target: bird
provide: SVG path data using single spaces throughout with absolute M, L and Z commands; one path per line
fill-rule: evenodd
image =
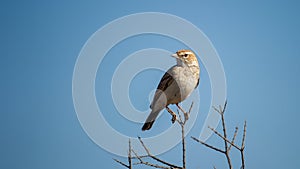
M 192 50 L 182 49 L 171 55 L 171 56 L 175 58 L 177 62 L 177 64 L 168 69 L 161 79 L 158 85 L 153 98 L 152 102 L 150 106 L 151 111 L 142 127 L 142 131 L 149 130 L 152 126 L 155 120 L 161 111 L 166 108 L 168 112 L 172 114 L 172 123 L 174 123 L 176 119 L 176 114 L 170 112 L 168 106 L 168 105 L 173 104 L 179 106 L 178 104 L 186 99 L 199 84 L 200 78 L 200 69 L 198 61 L 196 56 Z

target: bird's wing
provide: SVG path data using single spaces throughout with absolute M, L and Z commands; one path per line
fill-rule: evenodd
M 158 86 L 156 91 L 152 102 L 150 106 L 150 108 L 153 108 L 153 105 L 158 99 L 161 95 L 163 91 L 164 92 L 174 81 L 174 77 L 173 79 L 172 75 L 169 74 L 170 71 L 167 71 L 162 78 Z
M 166 72 L 162 78 L 157 88 L 159 90 L 164 91 L 172 84 L 174 80 L 172 76 L 167 72 Z

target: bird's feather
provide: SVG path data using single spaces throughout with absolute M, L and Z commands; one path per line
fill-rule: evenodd
M 155 103 L 161 95 L 163 91 L 164 92 L 174 81 L 174 79 L 167 71 L 162 78 L 158 86 L 156 91 L 152 102 L 150 106 L 151 110 L 153 108 L 153 104 L 155 104 Z

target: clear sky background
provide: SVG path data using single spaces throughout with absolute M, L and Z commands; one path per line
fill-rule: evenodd
M 224 66 L 227 80 L 228 108 L 226 114 L 229 130 L 233 130 L 235 125 L 242 126 L 244 119 L 248 122 L 246 145 L 246 165 L 248 169 L 270 168 L 275 169 L 299 167 L 300 137 L 299 131 L 300 61 L 300 3 L 296 1 L 261 1 L 255 0 L 247 2 L 237 1 L 156 1 L 117 1 L 113 0 L 108 2 L 92 1 L 79 2 L 69 1 L 1 1 L 0 10 L 1 23 L 0 30 L 1 55 L 0 68 L 1 113 L 0 122 L 0 168 L 49 169 L 71 169 L 122 168 L 111 159 L 113 158 L 126 159 L 114 155 L 102 149 L 90 140 L 81 127 L 74 109 L 72 99 L 72 76 L 75 63 L 80 50 L 91 35 L 107 23 L 122 16 L 139 12 L 161 12 L 173 14 L 186 19 L 191 22 L 204 32 L 212 42 L 219 54 Z M 108 65 L 99 68 L 110 72 L 110 65 L 115 65 L 132 52 L 140 49 L 154 47 L 175 51 L 184 46 L 168 38 L 155 36 L 134 37 L 121 43 L 109 53 L 111 60 L 104 60 Z M 224 156 L 189 140 L 187 149 L 188 168 L 210 168 L 214 165 L 218 168 L 227 168 Z M 132 83 L 130 95 L 135 106 L 141 109 L 146 108 L 149 103 L 140 101 L 148 96 L 149 92 L 156 86 L 163 72 L 156 71 L 140 74 Z M 126 127 L 126 120 L 106 114 L 107 118 L 117 130 L 133 136 L 138 135 L 127 131 L 135 126 Z M 206 110 L 209 102 L 209 84 L 207 75 L 203 69 L 203 82 L 198 88 L 203 95 L 201 104 Z M 180 145 L 160 156 L 177 164 L 180 159 Z M 217 146 L 224 146 L 215 136 L 207 141 Z M 100 103 L 104 109 L 113 110 L 109 98 L 106 103 Z M 100 88 L 96 88 L 97 97 L 105 97 Z M 235 166 L 239 164 L 238 154 L 233 153 Z M 105 84 L 97 74 L 96 85 Z M 190 137 L 200 129 L 194 127 L 189 135 Z M 108 73 L 102 77 L 109 80 L 112 74 Z M 136 131 L 140 130 L 141 124 L 135 124 Z M 145 77 L 151 77 L 150 81 L 145 81 Z M 138 89 L 139 84 L 146 86 Z M 139 90 L 138 95 L 133 90 Z

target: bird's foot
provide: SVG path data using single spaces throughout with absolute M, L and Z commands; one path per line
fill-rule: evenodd
M 175 123 L 177 117 L 176 114 L 173 114 L 172 117 L 171 121 L 173 122 L 171 123 Z
M 171 108 L 166 107 L 167 111 L 172 115 L 172 120 L 171 118 L 172 123 L 176 123 L 175 122 L 177 118 L 176 114 L 170 109 Z

